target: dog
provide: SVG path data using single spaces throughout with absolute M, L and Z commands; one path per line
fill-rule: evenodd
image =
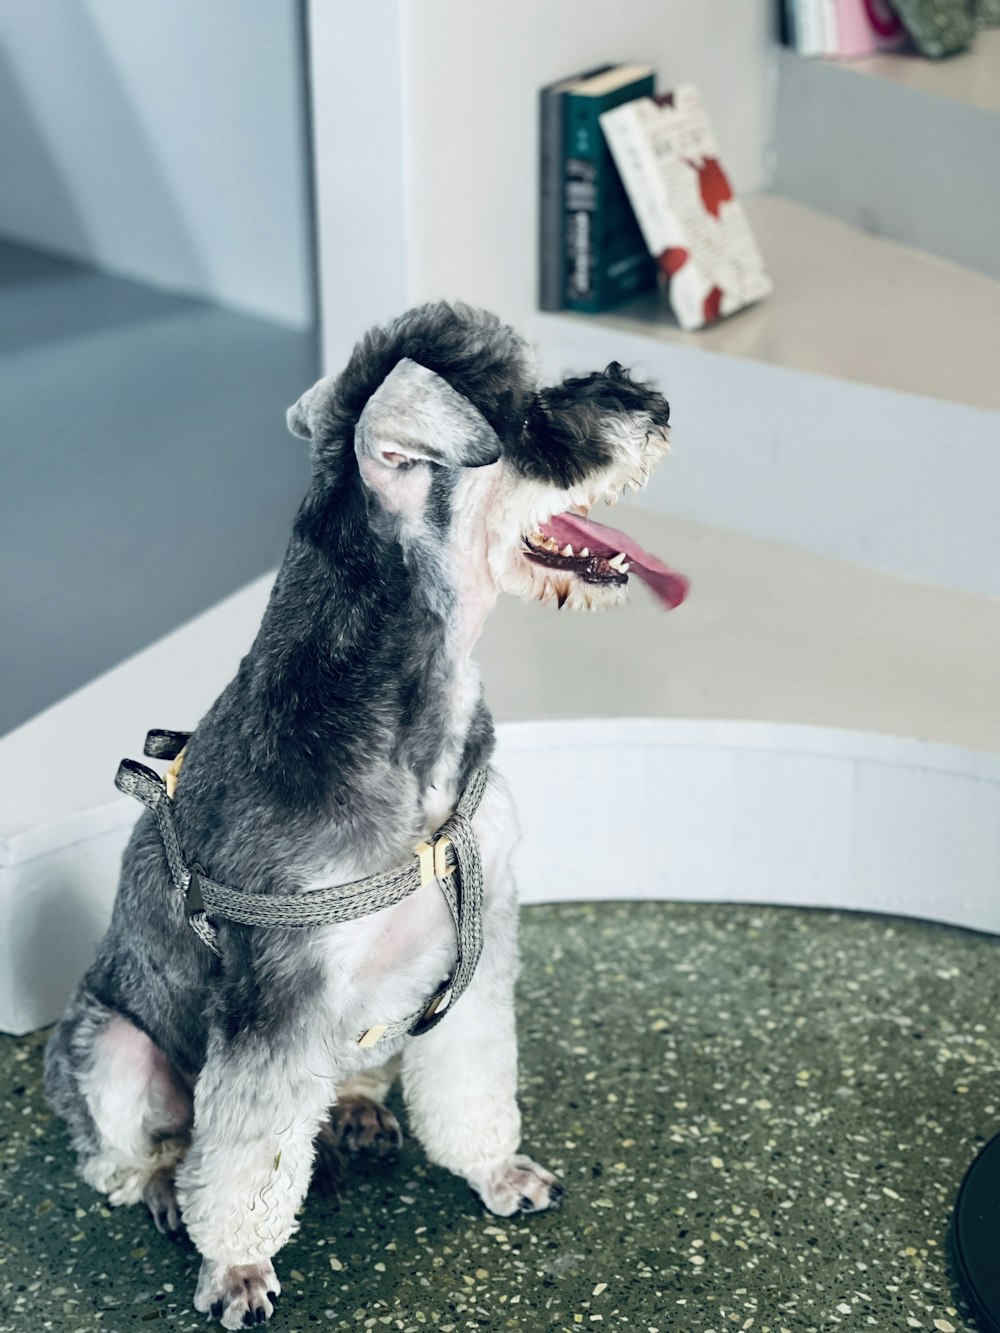
M 345 885 L 415 859 L 414 844 L 435 834 L 488 763 L 495 737 L 471 651 L 499 592 L 569 607 L 603 607 L 624 600 L 632 571 L 669 607 L 684 597 L 684 580 L 621 534 L 586 518 L 590 505 L 641 485 L 667 447 L 669 404 L 618 366 L 540 389 L 525 342 L 494 316 L 456 303 L 419 307 L 361 339 L 341 376 L 321 379 L 287 413 L 290 431 L 312 443 L 312 478 L 256 639 L 234 677 L 187 742 L 169 811 L 182 854 L 251 903 L 300 904 L 321 887 Z M 409 1122 L 432 1162 L 460 1175 L 496 1215 L 545 1209 L 562 1193 L 555 1175 L 521 1152 L 513 991 L 516 966 L 516 902 L 509 864 L 515 814 L 504 782 L 490 772 L 470 826 L 482 881 L 482 912 L 462 925 L 481 934 L 463 995 L 455 994 L 457 918 L 443 889 L 472 875 L 434 859 L 430 877 L 400 901 L 353 919 L 301 929 L 209 918 L 210 940 L 190 929 L 191 913 L 173 881 L 165 835 L 153 812 L 140 818 L 128 845 L 109 930 L 45 1052 L 46 1096 L 66 1122 L 84 1180 L 116 1205 L 144 1200 L 161 1231 L 184 1226 L 203 1258 L 193 1304 L 233 1329 L 270 1318 L 281 1289 L 271 1260 L 294 1231 L 320 1146 L 391 1148 L 400 1128 L 382 1102 L 399 1070 Z M 393 1034 L 392 1022 L 424 1006 L 433 999 L 414 1031 Z M 450 979 L 452 999 L 431 1017 Z

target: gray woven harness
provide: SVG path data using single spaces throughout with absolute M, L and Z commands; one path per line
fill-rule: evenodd
M 140 800 L 151 810 L 157 822 L 174 888 L 181 898 L 190 925 L 205 946 L 221 958 L 214 921 L 220 917 L 245 925 L 287 928 L 306 928 L 358 919 L 401 902 L 422 885 L 436 881 L 446 901 L 457 935 L 457 961 L 450 975 L 421 1009 L 397 1021 L 367 1027 L 357 1038 L 357 1045 L 366 1048 L 402 1035 L 418 1035 L 432 1028 L 446 1016 L 470 983 L 483 948 L 483 872 L 479 844 L 471 823 L 488 783 L 489 770 L 481 767 L 473 776 L 453 812 L 428 842 L 419 843 L 407 863 L 358 881 L 292 895 L 276 896 L 246 893 L 212 880 L 198 863 L 187 864 L 173 817 L 171 793 L 159 774 L 133 759 L 122 760 L 114 782 L 119 790 Z M 178 761 L 191 733 L 150 730 L 144 748 L 145 756 Z

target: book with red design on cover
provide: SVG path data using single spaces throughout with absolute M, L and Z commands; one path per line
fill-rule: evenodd
M 688 83 L 661 97 L 636 99 L 601 115 L 601 126 L 648 247 L 666 276 L 669 300 L 682 329 L 701 328 L 764 297 L 772 291 L 771 281 L 741 205 L 736 199 L 720 161 L 718 146 L 696 87 Z

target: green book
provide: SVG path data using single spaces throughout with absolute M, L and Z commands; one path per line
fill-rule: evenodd
M 540 150 L 539 205 L 539 305 L 542 310 L 563 310 L 566 296 L 565 127 L 564 104 L 565 94 L 573 85 L 613 68 L 608 64 L 603 64 L 550 84 L 540 90 L 539 103 Z
M 656 285 L 656 266 L 646 246 L 598 121 L 601 113 L 639 97 L 653 96 L 654 76 L 649 66 L 621 65 L 577 83 L 565 92 L 566 284 L 566 308 L 597 313 Z

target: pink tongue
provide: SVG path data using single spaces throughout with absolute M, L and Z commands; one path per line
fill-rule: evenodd
M 586 546 L 592 554 L 611 557 L 622 551 L 630 565 L 630 573 L 635 573 L 670 610 L 683 602 L 688 593 L 689 583 L 687 579 L 647 552 L 628 536 L 612 528 L 574 514 L 562 513 L 553 516 L 549 522 L 540 526 L 543 535 L 553 538 L 561 547 L 569 543 L 578 551 Z

